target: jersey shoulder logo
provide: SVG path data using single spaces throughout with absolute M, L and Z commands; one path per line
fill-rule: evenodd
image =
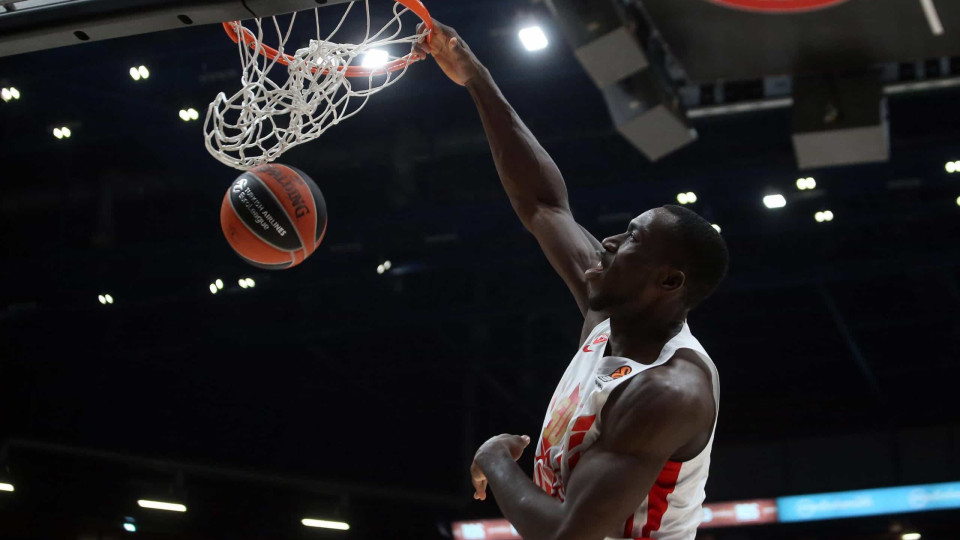
M 608 375 L 601 375 L 597 377 L 598 382 L 597 385 L 599 387 L 601 383 L 606 383 L 623 377 L 628 375 L 633 372 L 630 366 L 625 365 L 619 367 Z

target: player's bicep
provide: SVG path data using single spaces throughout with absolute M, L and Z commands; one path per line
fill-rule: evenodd
M 626 520 L 640 505 L 649 492 L 669 457 L 650 454 L 632 454 L 620 453 L 602 448 L 593 447 L 582 455 L 567 487 L 566 493 L 564 518 L 556 539 L 599 540 L 605 537 L 621 537 L 630 535 L 624 530 Z
M 560 208 L 542 207 L 535 211 L 526 224 L 529 230 L 533 233 L 550 263 L 567 285 L 573 295 L 582 314 L 586 315 L 588 310 L 586 284 L 584 273 L 587 269 L 596 266 L 599 259 L 597 254 L 602 248 L 601 243 L 576 222 L 568 209 Z

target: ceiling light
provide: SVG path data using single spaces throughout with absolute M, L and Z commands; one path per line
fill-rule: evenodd
M 67 127 L 62 127 L 61 130 L 63 137 L 67 138 L 71 137 L 71 130 Z
M 188 113 L 189 117 L 189 119 L 193 120 L 197 120 L 199 118 L 199 114 L 197 110 L 193 108 L 189 108 L 186 112 Z
M 245 278 L 242 278 L 238 280 L 239 287 L 244 288 L 244 289 L 248 287 L 247 282 Z
M 98 295 L 98 299 L 100 303 L 104 305 L 106 304 L 106 300 L 104 295 Z
M 139 506 L 145 508 L 162 510 L 180 512 L 186 512 L 186 508 L 183 504 L 146 500 L 138 500 L 137 502 Z
M 810 177 L 796 179 L 796 183 L 798 190 L 813 190 L 816 186 L 816 182 L 814 178 Z
M 711 226 L 719 233 L 721 232 L 721 227 L 717 224 L 712 224 Z
M 901 539 L 904 540 L 920 540 L 922 534 L 918 533 L 912 532 L 910 533 L 906 533 L 902 534 Z
M 960 196 L 958 196 L 958 198 L 956 200 L 957 205 L 960 206 Z
M 142 65 L 137 68 L 137 70 L 139 74 L 142 79 L 146 79 L 150 77 L 150 73 L 149 70 L 144 66 Z
M 12 484 L 6 483 L 0 483 L 0 491 L 11 492 L 15 491 L 14 490 L 14 486 Z
M 21 95 L 18 89 L 14 87 L 9 87 L 9 91 L 12 96 L 14 100 L 19 100 L 21 96 Z
M 12 92 L 7 88 L 4 88 L 0 89 L 0 99 L 1 97 L 4 102 L 9 102 L 13 97 Z
M 108 305 L 109 304 L 113 304 L 115 302 L 114 301 L 113 297 L 109 294 L 105 294 L 104 297 Z
M 379 274 L 383 274 L 385 271 L 386 270 L 383 264 L 379 264 L 377 268 L 377 273 Z
M 521 42 L 527 51 L 534 51 L 543 49 L 547 47 L 548 40 L 540 26 L 532 26 L 521 29 L 518 34 Z
M 209 283 L 209 289 L 212 294 L 216 294 L 217 293 L 219 289 L 217 287 L 215 283 L 211 283 L 210 285 Z
M 953 173 L 960 172 L 960 161 L 953 161 L 945 163 L 945 169 L 947 173 Z
M 247 282 L 248 288 L 252 288 L 255 287 L 255 283 L 254 279 L 250 278 L 247 278 Z
M 389 56 L 387 51 L 382 49 L 371 49 L 367 51 L 362 60 L 362 67 L 367 68 L 376 68 L 384 66 L 389 60 Z
M 301 522 L 304 526 L 340 530 L 349 530 L 349 525 L 344 522 L 322 520 L 305 518 Z
M 687 204 L 688 200 L 687 199 L 687 194 L 685 193 L 679 193 L 677 196 L 677 201 L 681 204 Z
M 385 270 L 390 270 L 392 266 L 392 265 L 391 261 L 387 260 L 385 262 L 384 260 L 383 266 Z
M 216 287 L 218 290 L 222 290 L 224 285 L 222 280 L 218 278 L 219 279 L 216 279 L 214 283 Z
M 182 109 L 180 110 L 179 111 L 179 117 L 185 122 L 190 120 L 190 116 L 187 110 Z
M 124 523 L 123 526 L 124 530 L 128 531 L 129 532 L 136 532 L 136 528 L 135 524 L 131 523 Z
M 138 69 L 135 67 L 131 67 L 129 71 L 131 78 L 135 81 L 141 80 L 141 76 Z
M 768 195 L 763 197 L 763 203 L 766 207 L 771 209 L 784 207 L 786 203 L 785 197 L 781 194 L 774 194 Z
M 65 137 L 64 136 L 60 128 L 59 127 L 53 129 L 53 134 L 57 139 L 61 139 Z

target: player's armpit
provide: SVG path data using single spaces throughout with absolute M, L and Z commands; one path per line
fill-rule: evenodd
M 523 220 L 525 225 L 534 235 L 550 263 L 567 285 L 574 297 L 581 312 L 585 317 L 589 309 L 584 271 L 597 265 L 599 260 L 598 253 L 603 249 L 600 242 L 575 221 L 570 210 L 562 207 L 539 206 Z

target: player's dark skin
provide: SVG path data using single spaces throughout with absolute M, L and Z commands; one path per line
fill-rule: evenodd
M 415 51 L 423 57 L 432 56 L 450 80 L 468 89 L 479 111 L 501 182 L 521 222 L 535 236 L 547 258 L 571 290 L 585 319 L 581 342 L 599 322 L 611 318 L 611 334 L 604 353 L 648 364 L 656 360 L 664 345 L 680 331 L 688 312 L 684 272 L 664 262 L 674 244 L 674 216 L 664 209 L 651 209 L 632 220 L 624 233 L 599 241 L 575 222 L 570 209 L 565 184 L 558 168 L 502 95 L 486 68 L 480 63 L 454 29 L 435 21 L 436 27 L 429 43 L 421 42 Z M 585 452 L 565 486 L 566 499 L 561 503 L 538 488 L 516 463 L 531 439 L 506 433 L 489 439 L 477 451 L 470 471 L 476 499 L 484 500 L 489 485 L 502 512 L 525 540 L 552 539 L 588 540 L 620 535 L 624 521 L 643 502 L 667 460 L 684 461 L 694 458 L 710 441 L 716 410 L 709 369 L 695 353 L 681 348 L 666 364 L 639 374 L 616 389 L 603 408 L 604 427 L 597 442 Z

